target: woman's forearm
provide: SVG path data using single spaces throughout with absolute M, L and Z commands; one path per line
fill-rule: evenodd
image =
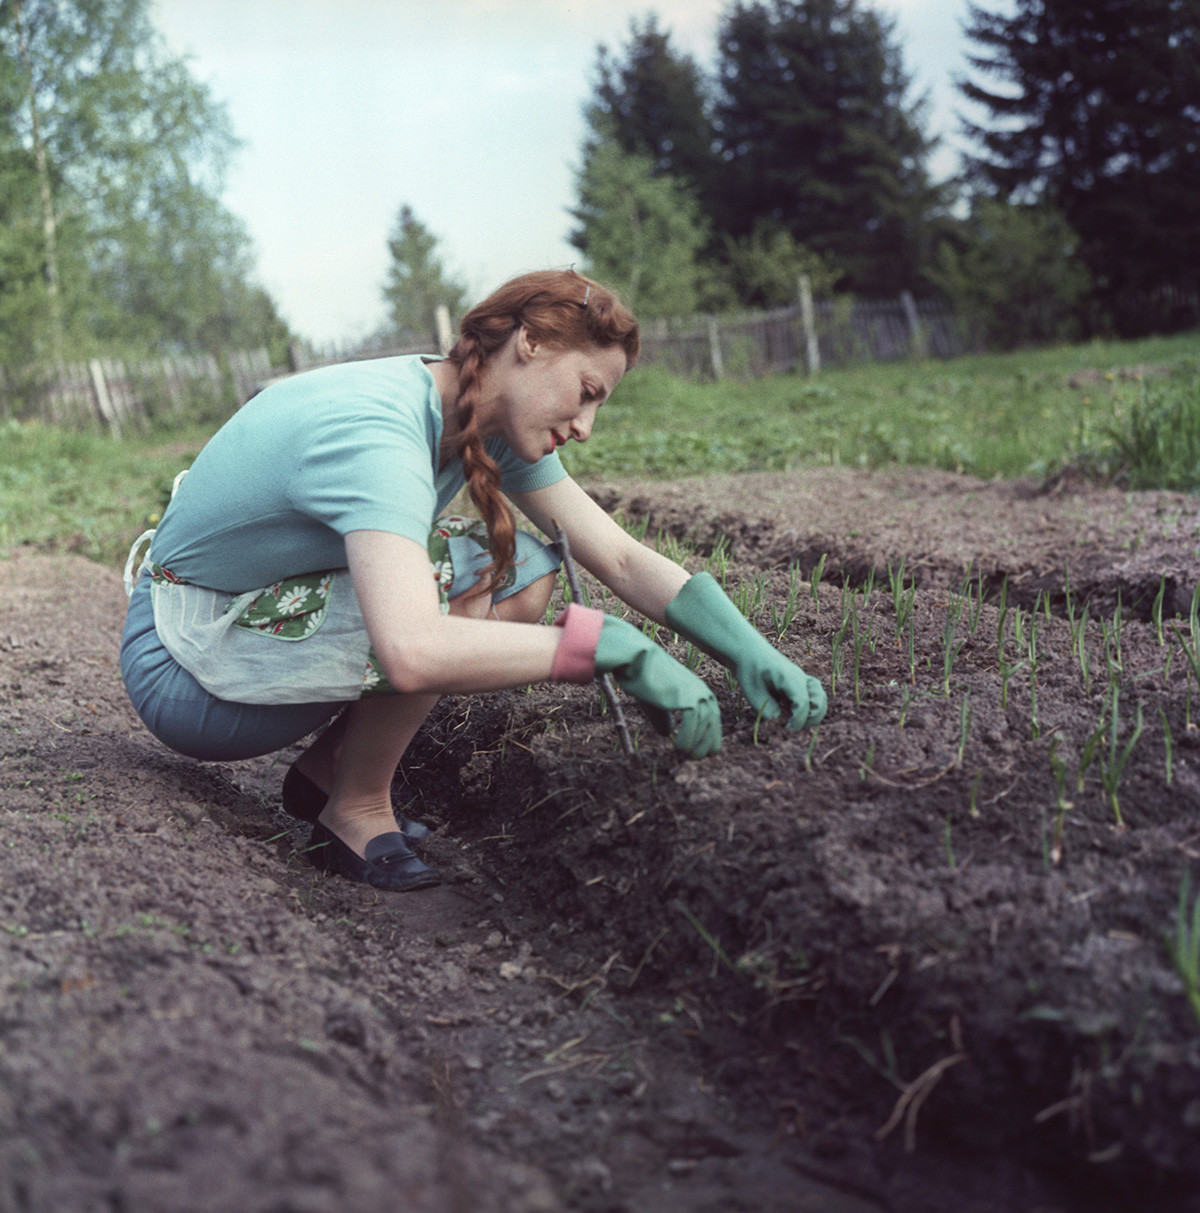
M 388 682 L 399 692 L 466 693 L 509 689 L 549 679 L 561 631 L 531 624 L 476 619 L 447 615 L 428 621 L 424 626 L 398 632 L 391 630 L 372 645 Z

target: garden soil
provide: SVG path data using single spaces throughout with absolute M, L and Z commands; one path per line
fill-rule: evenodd
M 553 686 L 441 703 L 409 754 L 395 790 L 436 831 L 424 849 L 446 878 L 436 890 L 392 896 L 317 873 L 305 860 L 306 829 L 281 813 L 278 786 L 292 754 L 205 766 L 165 751 L 126 704 L 115 663 L 125 597 L 118 572 L 73 556 L 16 548 L 0 565 L 0 1208 L 1 1213 L 294 1213 L 812 1210 L 819 1213 L 1200 1210 L 1200 1024 L 1177 966 L 1181 885 L 1192 864 L 1188 911 L 1200 886 L 1200 703 L 1190 609 L 1200 574 L 1200 510 L 1194 498 L 1073 483 L 990 483 L 938 472 L 819 470 L 663 484 L 594 484 L 592 492 L 659 543 L 686 543 L 690 568 L 711 567 L 767 635 L 831 690 L 829 716 L 815 734 L 756 719 L 708 658 L 699 667 L 722 701 L 725 745 L 707 761 L 683 760 L 626 700 L 636 753 L 627 758 L 596 688 Z

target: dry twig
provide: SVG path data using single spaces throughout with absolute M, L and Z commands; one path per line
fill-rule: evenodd
M 600 676 L 599 680 L 609 708 L 612 713 L 621 741 L 623 751 L 627 757 L 633 757 L 635 752 L 623 712 L 619 702 L 611 676 L 606 673 Z M 582 597 L 578 577 L 570 551 L 569 540 L 564 530 L 554 520 L 555 532 L 555 543 L 559 551 L 573 602 L 582 605 Z

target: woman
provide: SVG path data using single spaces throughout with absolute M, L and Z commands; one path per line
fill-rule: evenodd
M 559 562 L 554 550 L 516 530 L 506 496 L 546 535 L 561 526 L 578 561 L 634 610 L 667 625 L 730 666 L 754 708 L 798 728 L 823 718 L 826 698 L 818 682 L 773 651 L 706 574 L 693 576 L 633 539 L 568 477 L 555 451 L 568 440 L 587 441 L 598 411 L 638 356 L 637 321 L 607 289 L 571 271 L 528 274 L 506 284 L 463 317 L 460 338 L 446 359 L 391 358 L 315 370 L 265 388 L 222 427 L 179 481 L 133 588 L 122 648 L 122 672 L 134 706 L 151 731 L 168 746 L 202 760 L 229 761 L 285 749 L 337 717 L 294 763 L 284 780 L 283 807 L 315 822 L 309 854 L 317 866 L 381 888 L 407 890 L 439 882 L 407 844 L 420 828 L 393 812 L 389 789 L 401 757 L 439 694 L 498 690 L 550 679 L 586 682 L 606 671 L 644 706 L 683 751 L 699 758 L 720 747 L 720 720 L 715 698 L 705 684 L 629 623 L 578 605 L 569 606 L 552 629 L 542 626 Z M 465 481 L 483 522 L 434 523 Z

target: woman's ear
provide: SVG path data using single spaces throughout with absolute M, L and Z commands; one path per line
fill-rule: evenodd
M 521 325 L 516 334 L 516 352 L 518 361 L 523 362 L 533 358 L 540 347 L 540 343 L 534 339 L 525 325 Z

